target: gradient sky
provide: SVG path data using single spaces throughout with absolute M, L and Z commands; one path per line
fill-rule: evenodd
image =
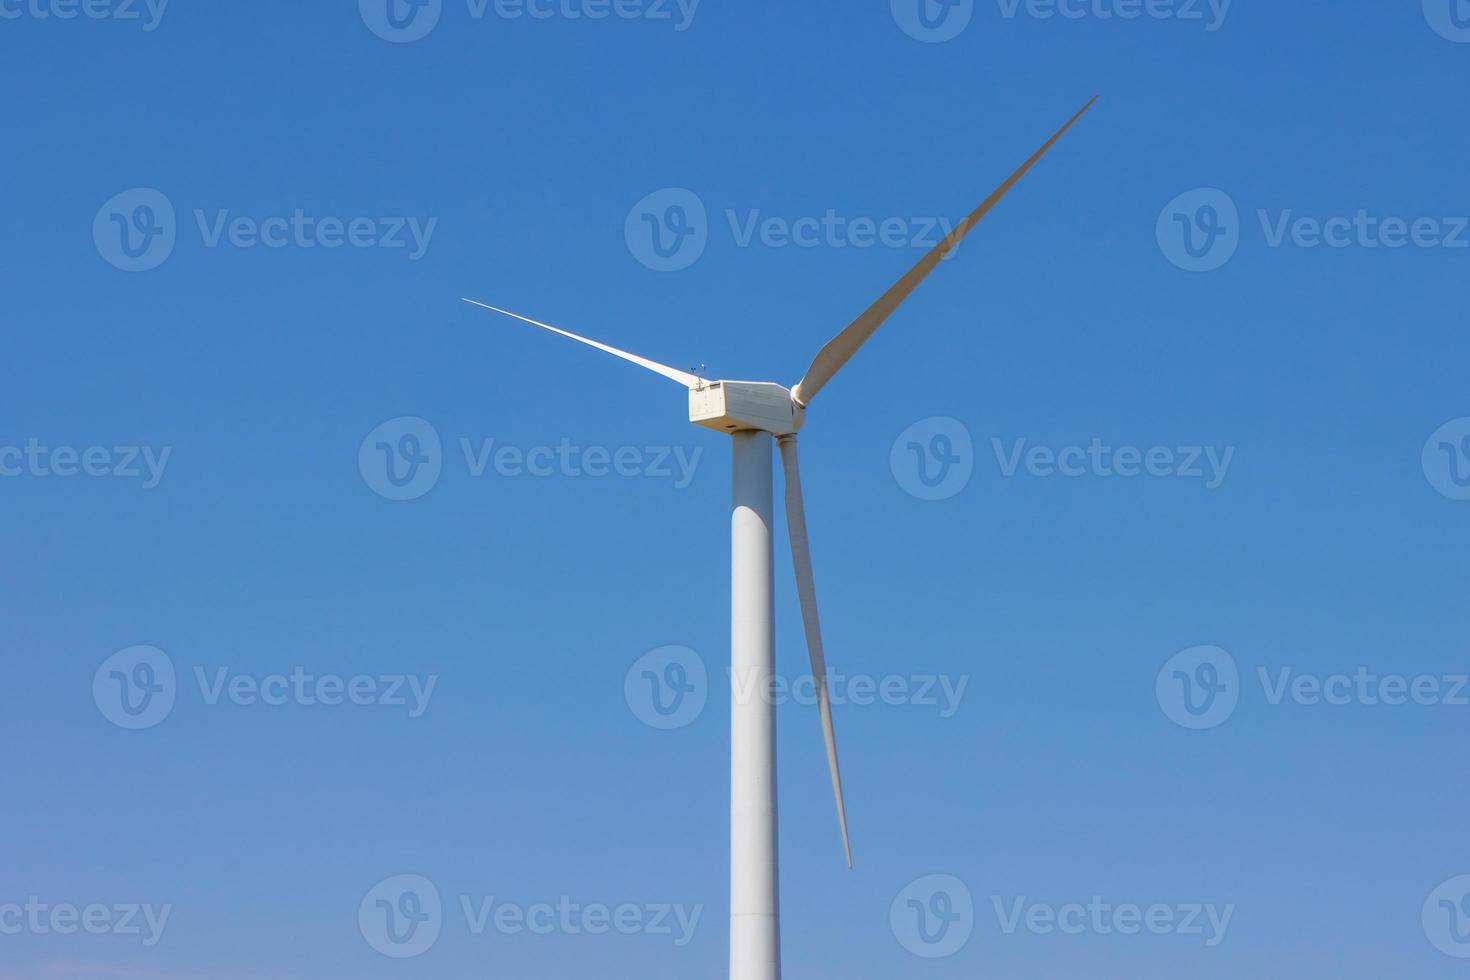
M 843 867 L 814 709 L 797 701 L 779 707 L 783 936 L 787 976 L 862 978 L 1443 978 L 1465 972 L 1447 916 L 1470 870 L 1462 748 L 1470 706 L 1274 700 L 1262 679 L 1389 673 L 1445 684 L 1469 671 L 1470 398 L 1465 313 L 1470 10 L 1464 2 L 1156 3 L 1127 20 L 1128 0 L 1030 4 L 809 3 L 625 0 L 602 20 L 594 0 L 487 7 L 449 0 L 398 30 L 375 2 L 90 5 L 70 20 L 66 0 L 0 0 L 0 75 L 7 87 L 0 247 L 5 371 L 0 390 L 0 634 L 3 638 L 0 977 L 261 980 L 723 976 L 727 950 L 729 452 L 722 436 L 689 426 L 679 389 L 631 366 L 458 302 L 471 295 L 710 376 L 796 381 L 818 347 L 919 258 L 925 224 L 960 218 L 1089 96 L 1102 99 L 822 393 L 803 432 L 803 473 L 830 667 L 844 676 L 967 685 L 952 714 L 912 697 L 836 706 L 856 869 Z M 1005 929 L 995 909 L 1091 902 L 1233 909 L 1224 937 Z M 540 902 L 701 910 L 691 935 L 472 930 L 460 905 L 489 899 L 525 910 Z M 370 934 L 379 884 L 404 873 L 430 880 L 444 903 L 437 939 L 414 959 L 380 955 Z M 427 705 L 250 703 L 249 686 L 298 671 L 311 676 L 434 679 Z M 160 939 L 5 928 L 31 896 L 48 906 L 169 906 Z M 1230 458 L 1220 477 L 1110 475 L 1089 453 L 1066 453 L 1083 475 L 1056 474 L 1024 452 L 1088 446 L 1118 447 Z M 174 667 L 171 710 L 133 731 L 108 696 L 141 644 Z M 704 668 L 703 704 L 664 729 L 639 697 L 647 653 Z M 933 874 L 962 882 L 975 910 L 939 950 L 904 924 Z M 784 535 L 777 523 L 777 665 L 793 681 L 806 671 Z M 413 500 L 387 482 L 378 441 L 429 460 Z M 1223 684 L 1214 716 L 1171 701 L 1178 653 L 1183 675 Z M 549 476 L 474 460 L 490 440 L 549 465 Z M 915 467 L 941 449 L 959 475 L 929 494 Z M 668 261 L 653 251 L 649 221 L 690 244 Z M 1319 246 L 1300 217 L 1334 225 L 1341 247 Z M 860 219 L 899 230 L 865 248 Z M 1390 248 L 1395 216 L 1421 240 Z

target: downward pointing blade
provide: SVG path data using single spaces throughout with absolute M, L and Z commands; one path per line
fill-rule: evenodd
M 868 309 L 824 346 L 815 357 L 806 374 L 792 391 L 793 400 L 804 407 L 933 269 L 988 212 L 1096 101 L 1095 96 L 1065 124 L 967 217 Z
M 823 650 L 800 480 L 795 436 L 787 435 L 779 439 L 785 482 L 785 506 L 797 588 L 830 774 L 844 850 L 848 867 L 852 868 L 852 860 Z
M 697 387 L 701 381 L 697 376 L 584 337 L 542 322 L 468 298 L 463 298 L 463 301 L 531 324 L 598 349 L 662 375 L 680 383 L 689 388 Z

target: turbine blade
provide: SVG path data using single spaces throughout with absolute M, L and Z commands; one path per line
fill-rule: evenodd
M 526 322 L 598 349 L 662 375 L 682 384 L 687 388 L 695 388 L 701 383 L 697 376 L 584 337 L 542 322 L 468 298 L 462 298 L 465 302 Z
M 788 528 L 799 600 L 833 791 L 844 851 L 848 867 L 853 866 L 826 672 L 802 495 L 795 436 L 780 436 L 779 443 L 785 481 L 785 501 Z
M 1096 96 L 1084 106 L 968 216 L 869 308 L 825 345 L 817 354 L 805 375 L 793 390 L 793 397 L 803 408 L 936 266 L 1022 177 L 1096 101 Z

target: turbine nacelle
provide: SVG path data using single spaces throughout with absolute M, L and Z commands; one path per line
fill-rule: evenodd
M 727 434 L 744 430 L 766 431 L 778 436 L 794 434 L 804 423 L 804 412 L 793 399 L 790 389 L 776 383 L 740 381 L 712 381 L 689 389 L 689 416 L 692 423 Z

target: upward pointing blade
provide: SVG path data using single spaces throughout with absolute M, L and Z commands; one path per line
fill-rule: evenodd
M 852 868 L 852 860 L 823 650 L 800 480 L 795 436 L 780 436 L 779 443 L 785 480 L 785 506 L 797 588 L 828 763 L 844 850 L 848 867 Z
M 687 388 L 696 388 L 701 382 L 697 376 L 598 342 L 542 322 L 468 298 L 462 298 L 466 302 L 526 322 L 601 350 L 667 377 L 682 384 Z
M 804 407 L 933 269 L 988 212 L 1096 101 L 1095 96 L 1065 124 L 982 203 L 868 309 L 824 346 L 815 357 L 806 374 L 792 391 L 793 400 Z

